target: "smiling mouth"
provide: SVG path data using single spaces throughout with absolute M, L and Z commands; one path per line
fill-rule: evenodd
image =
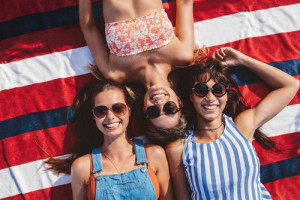
M 161 93 L 157 94 L 154 94 L 153 97 L 152 95 L 150 99 L 153 100 L 159 100 L 164 98 L 168 95 L 167 94 Z
M 207 110 L 212 110 L 218 107 L 216 106 L 218 105 L 203 105 L 203 107 Z
M 120 123 L 121 122 L 114 122 L 116 123 L 104 124 L 103 126 L 109 129 L 113 129 L 117 127 Z

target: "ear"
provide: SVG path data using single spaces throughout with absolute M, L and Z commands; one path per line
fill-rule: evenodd
M 131 116 L 131 107 L 128 105 L 127 104 L 128 112 L 129 116 Z
M 193 91 L 189 92 L 189 97 L 191 102 L 193 102 Z
M 178 102 L 181 109 L 183 106 L 183 104 L 180 98 L 177 96 Z

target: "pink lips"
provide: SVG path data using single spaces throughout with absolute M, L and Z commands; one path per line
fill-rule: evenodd
M 150 99 L 155 100 L 160 100 L 164 98 L 165 98 L 166 94 L 164 93 L 158 93 L 153 95 L 152 95 Z
M 213 104 L 215 105 L 202 105 L 202 106 L 206 111 L 211 112 L 215 111 L 215 109 L 219 106 L 217 105 Z
M 114 130 L 114 129 L 118 128 L 118 127 L 120 123 L 121 122 L 112 122 L 114 123 L 103 124 L 104 127 L 110 130 Z

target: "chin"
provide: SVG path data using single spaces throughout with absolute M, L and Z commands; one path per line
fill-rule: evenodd
M 200 117 L 207 121 L 212 121 L 218 118 L 222 113 L 213 113 L 209 114 L 205 113 L 206 114 L 200 114 Z

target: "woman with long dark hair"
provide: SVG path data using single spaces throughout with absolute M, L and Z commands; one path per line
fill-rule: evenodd
M 180 139 L 169 144 L 166 149 L 175 192 L 177 199 L 224 199 L 271 199 L 270 195 L 260 181 L 260 167 L 258 158 L 251 143 L 254 137 L 266 148 L 274 148 L 274 143 L 257 129 L 281 111 L 293 98 L 299 88 L 299 81 L 278 69 L 249 57 L 234 49 L 227 47 L 217 50 L 213 55 L 214 59 L 180 70 L 180 74 L 176 89 L 183 102 L 187 118 L 192 125 L 186 133 L 185 139 Z M 231 76 L 231 68 L 237 66 L 244 67 L 259 76 L 272 90 L 257 104 L 251 108 L 247 106 L 237 86 Z
M 180 107 L 176 94 L 170 87 L 167 77 L 170 71 L 177 66 L 187 65 L 193 60 L 194 41 L 193 18 L 193 0 L 176 0 L 176 35 L 173 31 L 173 27 L 163 7 L 161 0 L 129 0 L 125 1 L 113 0 L 103 0 L 103 16 L 105 24 L 105 38 L 99 31 L 96 25 L 93 13 L 91 0 L 79 0 L 79 16 L 81 29 L 87 44 L 95 61 L 96 67 L 103 76 L 107 79 L 122 83 L 141 83 L 146 89 L 144 101 L 144 110 L 148 114 L 150 122 L 157 127 L 164 128 L 172 128 L 178 125 L 180 117 L 180 113 L 178 109 L 172 109 L 175 107 Z M 154 107 L 160 111 L 158 114 L 154 114 L 150 109 Z
M 133 104 L 133 99 L 126 87 L 121 84 L 105 80 L 91 83 L 84 87 L 75 98 L 72 107 L 74 114 L 74 132 L 78 139 L 77 148 L 69 158 L 65 159 L 50 158 L 47 162 L 48 168 L 58 173 L 70 173 L 73 196 L 73 199 L 150 199 L 173 199 L 173 194 L 170 180 L 168 164 L 164 150 L 159 146 L 148 144 L 144 146 L 142 140 L 134 139 L 129 139 L 127 135 L 127 128 Z

